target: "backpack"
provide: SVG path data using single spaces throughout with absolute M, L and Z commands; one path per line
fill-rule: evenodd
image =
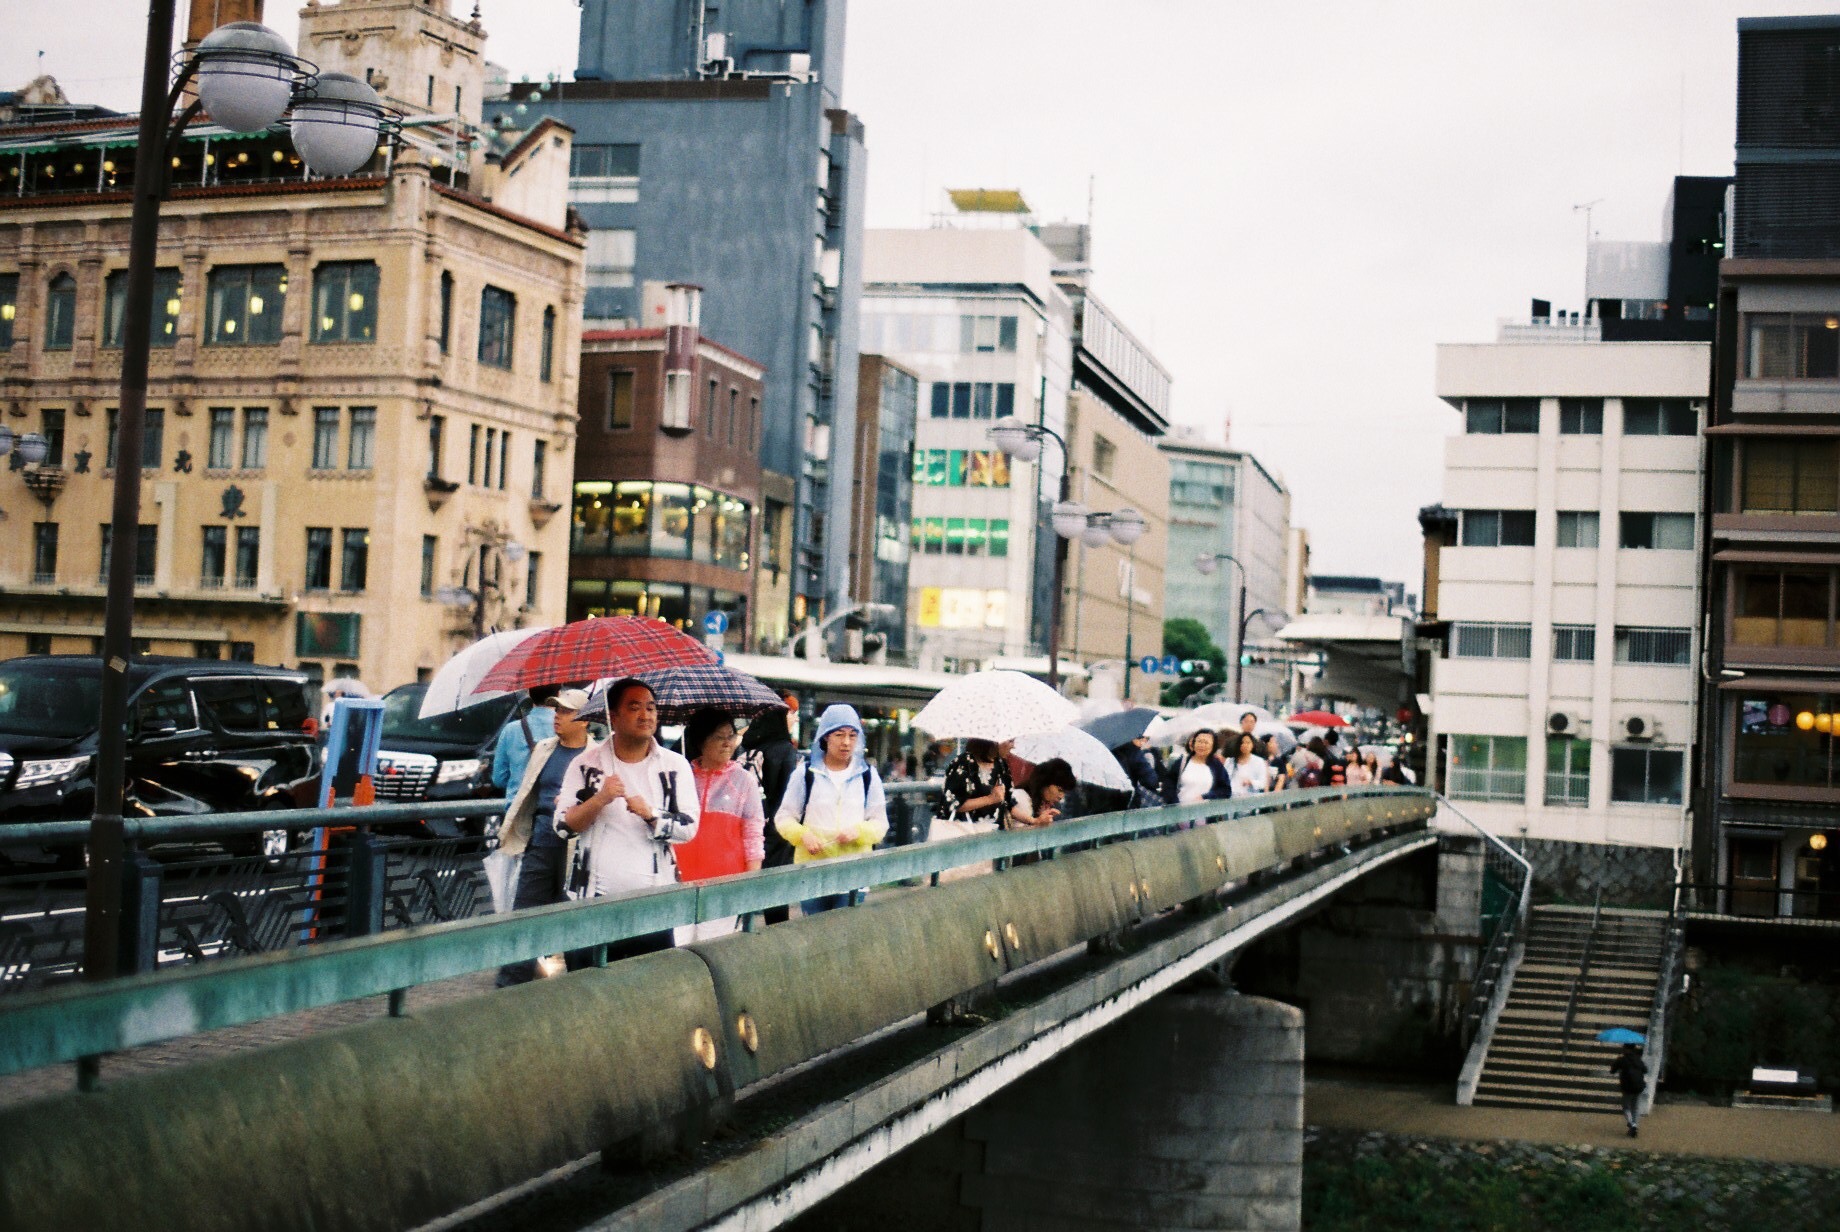
M 763 748 L 755 747 L 743 750 L 735 759 L 740 765 L 751 773 L 764 793 L 766 764 Z

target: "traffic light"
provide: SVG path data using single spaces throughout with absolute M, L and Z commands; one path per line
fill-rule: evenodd
M 1253 655 L 1249 652 L 1241 652 L 1239 659 L 1240 666 L 1244 667 L 1252 665 L 1253 661 Z

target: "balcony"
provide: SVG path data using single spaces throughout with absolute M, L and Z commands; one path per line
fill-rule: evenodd
M 1516 803 L 1523 803 L 1525 798 L 1526 770 L 1492 769 L 1454 766 L 1449 768 L 1447 776 L 1447 792 L 1454 799 Z
M 1601 323 L 1596 318 L 1568 318 L 1562 315 L 1557 317 L 1502 318 L 1498 320 L 1498 341 L 1504 343 L 1581 343 L 1602 341 Z

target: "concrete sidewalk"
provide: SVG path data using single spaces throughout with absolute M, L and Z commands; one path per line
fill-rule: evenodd
M 1305 1088 L 1305 1125 L 1420 1136 L 1480 1140 L 1503 1139 L 1559 1145 L 1589 1145 L 1654 1153 L 1751 1160 L 1840 1168 L 1840 1122 L 1831 1114 L 1662 1103 L 1641 1123 L 1639 1139 L 1627 1138 L 1621 1115 L 1454 1105 L 1451 1085 L 1399 1085 L 1339 1076 L 1309 1079 Z

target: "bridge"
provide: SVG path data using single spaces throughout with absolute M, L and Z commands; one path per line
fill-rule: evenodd
M 1103 1195 L 1137 1194 L 1137 1227 L 1208 1210 L 1219 1226 L 1295 1226 L 1301 1153 L 1301 1067 L 1306 1037 L 1345 1042 L 1362 992 L 1318 988 L 1310 1012 L 1231 989 L 1235 962 L 1340 903 L 1383 933 L 1388 911 L 1416 916 L 1396 937 L 1442 955 L 1405 954 L 1407 978 L 1448 1021 L 1489 1000 L 1483 844 L 1434 831 L 1435 798 L 1413 788 L 1332 788 L 1083 818 L 1049 828 L 912 846 L 608 899 L 340 937 L 296 948 L 30 991 L 0 1001 L 0 1075 L 73 1064 L 81 1088 L 0 1110 L 0 1228 L 70 1228 L 773 1228 L 830 1201 L 877 1218 L 874 1204 L 902 1194 L 898 1223 L 916 1227 L 916 1194 L 981 1206 L 984 1226 L 1118 1224 Z M 870 886 L 863 905 L 406 1012 L 406 990 L 565 950 L 603 951 L 615 940 Z M 275 1045 L 115 1080 L 98 1057 L 375 996 L 388 996 L 391 1015 Z M 1365 971 L 1376 955 L 1346 929 L 1310 949 Z M 1372 1034 L 1397 1040 L 1402 1014 L 1367 978 Z M 1309 983 L 1279 957 L 1258 981 L 1290 993 Z M 896 1184 L 852 1185 L 871 1172 Z

